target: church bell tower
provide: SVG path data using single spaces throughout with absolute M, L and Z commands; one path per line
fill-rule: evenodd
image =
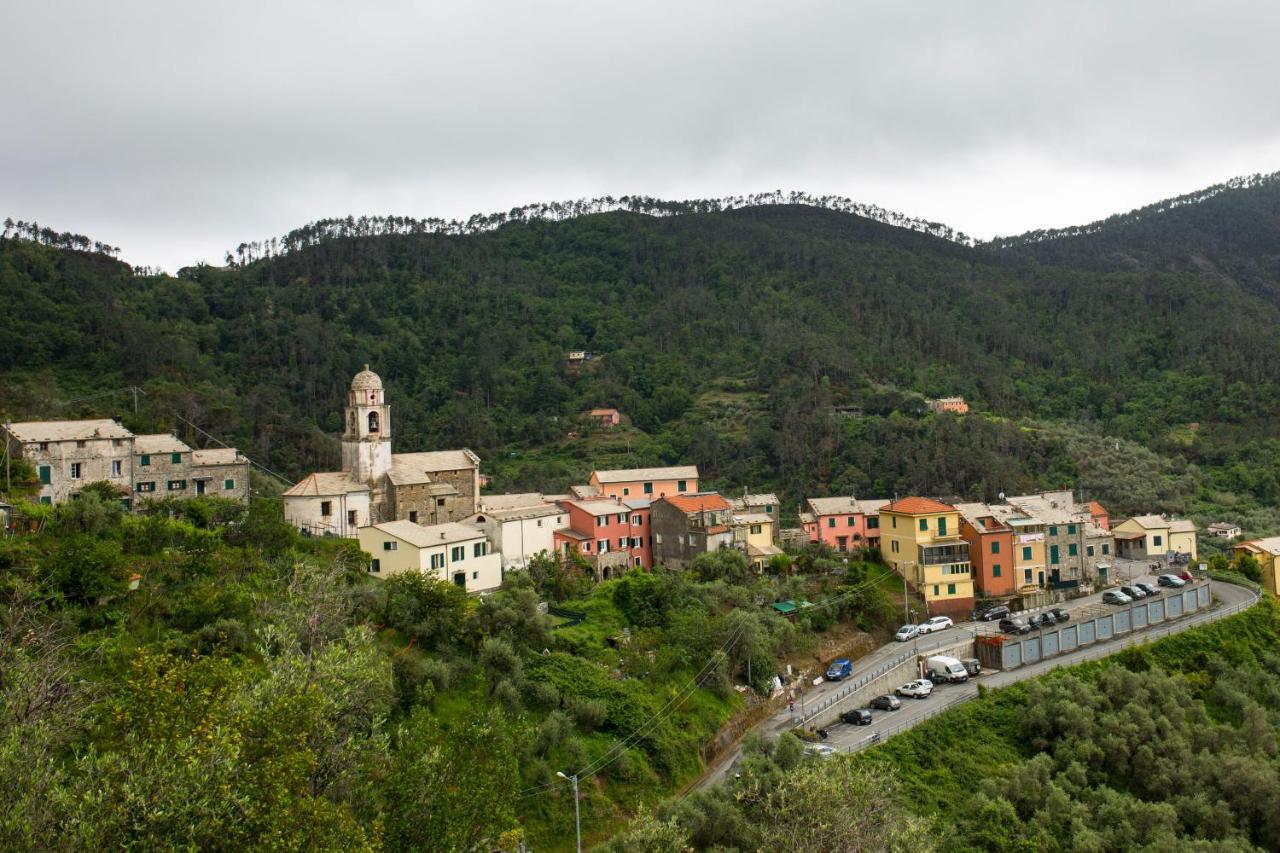
M 345 424 L 342 440 L 343 471 L 357 481 L 376 487 L 391 467 L 391 427 L 388 406 L 385 401 L 382 380 L 366 366 L 353 379 L 345 412 Z

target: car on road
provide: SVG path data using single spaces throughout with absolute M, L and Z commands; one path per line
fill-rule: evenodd
M 1134 586 L 1143 592 L 1148 597 L 1160 595 L 1160 589 L 1145 582 L 1135 582 Z
M 950 617 L 944 616 L 935 616 L 917 626 L 919 634 L 921 635 L 943 630 L 953 627 L 954 623 Z
M 983 610 L 978 616 L 979 621 L 992 621 L 1010 616 L 1010 611 L 1007 605 L 996 605 Z
M 807 744 L 805 747 L 805 753 L 810 756 L 825 759 L 834 757 L 837 753 L 836 749 L 825 744 Z
M 1008 617 L 1000 619 L 999 628 L 1003 633 L 1020 634 L 1024 634 L 1028 633 L 1032 630 L 1025 620 L 1019 617 Z
M 892 711 L 897 710 L 901 707 L 901 702 L 897 697 L 885 694 L 874 698 L 868 703 L 870 708 L 878 710 Z
M 850 659 L 844 658 L 833 660 L 826 673 L 826 678 L 829 680 L 838 681 L 850 676 L 852 673 L 852 663 Z
M 927 679 L 917 679 L 896 689 L 898 696 L 920 699 L 925 699 L 932 693 L 934 686 L 932 682 Z
M 1056 623 L 1064 623 L 1070 620 L 1070 614 L 1064 607 L 1052 607 L 1047 613 L 1047 615 L 1052 615 Z
M 870 710 L 866 709 L 854 709 L 843 712 L 840 716 L 841 721 L 847 724 L 856 725 L 871 725 L 873 718 Z
M 1122 586 L 1119 591 L 1134 601 L 1146 598 L 1146 593 L 1133 586 Z
M 1106 590 L 1102 596 L 1102 602 L 1106 604 L 1121 605 L 1129 603 L 1133 600 L 1123 592 L 1115 590 Z
M 911 624 L 901 626 L 893 638 L 899 642 L 906 642 L 919 637 L 919 629 L 917 625 Z
M 1159 586 L 1171 588 L 1179 588 L 1185 586 L 1186 581 L 1174 574 L 1162 574 L 1157 577 L 1157 582 Z

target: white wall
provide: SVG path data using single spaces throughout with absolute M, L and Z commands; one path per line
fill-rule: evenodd
M 312 535 L 333 535 L 354 538 L 358 536 L 358 528 L 371 524 L 369 494 L 365 492 L 334 496 L 285 496 L 284 501 L 284 513 L 287 522 Z M 331 514 L 327 518 L 321 514 L 322 504 L 326 501 L 331 503 Z M 348 524 L 347 513 L 355 510 L 356 516 L 354 525 Z

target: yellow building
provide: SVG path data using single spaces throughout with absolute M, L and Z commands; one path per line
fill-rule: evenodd
M 1146 515 L 1129 518 L 1111 529 L 1115 537 L 1117 556 L 1138 559 L 1151 559 L 1164 557 L 1169 552 L 1189 554 L 1192 560 L 1198 558 L 1197 541 L 1197 529 L 1193 521 L 1182 519 L 1169 519 L 1159 515 Z
M 367 571 L 377 578 L 411 571 L 423 573 L 443 581 L 451 582 L 471 593 L 488 591 L 498 588 L 502 582 L 501 554 L 491 551 L 485 533 L 467 525 L 452 523 L 424 526 L 405 520 L 396 520 L 359 528 L 358 535 L 361 549 L 372 556 Z
M 774 544 L 774 535 L 775 519 L 770 515 L 762 512 L 758 513 L 746 512 L 733 515 L 732 520 L 733 541 L 735 546 L 746 553 L 753 567 L 758 571 L 763 571 L 767 566 L 771 558 L 784 552 Z
M 1233 549 L 1237 557 L 1246 553 L 1252 555 L 1260 564 L 1263 577 L 1263 586 L 1274 595 L 1280 594 L 1280 536 L 1237 543 Z
M 954 617 L 968 617 L 974 606 L 974 588 L 969 556 L 969 543 L 961 536 L 959 511 L 954 507 L 929 498 L 909 497 L 889 503 L 880 510 L 880 545 L 884 560 L 926 599 L 929 615 L 950 615 Z

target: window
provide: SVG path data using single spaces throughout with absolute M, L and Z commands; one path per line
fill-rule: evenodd
M 638 548 L 643 546 L 643 537 L 633 537 L 631 540 L 631 547 Z
M 430 558 L 430 565 L 432 569 L 440 569 L 444 568 L 445 562 L 445 555 L 442 553 L 433 553 Z
M 384 541 L 382 544 L 384 551 L 398 551 L 398 542 L 394 541 Z
M 1103 555 L 1108 555 L 1110 551 L 1109 544 L 1105 543 L 1101 545 Z
M 40 497 L 40 503 L 46 505 L 51 505 L 52 501 L 51 496 L 46 495 Z
M 451 548 L 450 556 L 452 561 L 457 562 L 465 560 L 465 546 L 455 546 Z
M 878 529 L 879 525 L 879 521 L 878 516 L 868 516 L 866 519 L 866 527 L 868 530 L 873 529 Z
M 991 546 L 991 554 L 1000 554 L 1000 545 L 999 541 L 992 541 Z
M 772 505 L 763 505 L 763 512 L 766 514 L 773 514 L 773 509 Z
M 947 519 L 941 516 L 938 520 L 938 535 L 943 536 L 947 535 Z
M 1076 524 L 1068 524 L 1068 535 L 1076 535 Z
M 693 533 L 688 536 L 688 544 L 691 546 L 696 547 L 697 543 L 696 537 Z
M 953 583 L 947 585 L 947 595 L 956 595 L 956 585 Z
M 629 487 L 624 487 L 623 490 L 623 495 L 625 496 L 629 496 Z
M 356 510 L 349 510 L 347 514 L 347 522 L 349 526 L 357 526 L 357 514 Z
M 155 492 L 155 483 L 148 481 L 146 482 L 137 482 L 135 489 L 138 492 Z
M 631 525 L 641 525 L 642 520 L 640 515 L 632 515 L 631 518 Z
M 892 523 L 892 527 L 895 528 L 897 527 L 897 518 L 898 517 L 894 516 L 891 519 Z
M 609 549 L 609 545 L 608 540 L 597 540 L 597 553 L 607 553 Z
M 368 432 L 371 434 L 375 434 L 379 432 L 379 414 L 375 411 L 368 412 Z
M 618 514 L 616 518 L 616 523 L 621 524 L 625 524 L 627 521 L 627 516 L 624 514 Z
M 171 461 L 173 464 L 177 464 L 181 463 L 182 459 L 182 454 L 179 452 L 175 452 L 171 454 Z
M 752 524 L 749 529 L 751 534 L 758 534 L 762 533 L 762 525 L 758 524 Z
M 112 439 L 112 447 L 119 448 L 123 446 L 123 439 Z
M 332 515 L 332 501 L 321 501 L 321 515 L 326 518 Z
M 1054 537 L 1058 536 L 1058 530 L 1056 526 L 1050 526 L 1048 532 L 1049 536 Z
M 899 543 L 896 539 L 891 542 L 891 551 L 894 553 L 899 553 Z
M 70 466 L 70 473 L 71 479 L 76 480 L 81 478 L 82 463 L 74 462 Z
M 1162 536 L 1156 534 L 1153 538 L 1153 542 L 1155 547 L 1161 547 L 1163 541 Z
M 477 571 L 473 571 L 472 574 L 472 579 L 474 580 L 478 580 L 479 572 Z
M 536 522 L 536 526 L 538 527 L 542 527 L 543 525 L 543 520 L 541 519 L 537 519 Z
M 677 490 L 680 492 L 684 492 L 687 488 L 687 484 L 685 480 L 680 480 L 677 484 Z
M 445 498 L 437 498 L 436 503 L 436 507 L 445 507 Z
M 596 523 L 597 527 L 604 527 L 607 521 L 607 516 L 600 516 L 596 518 Z
M 847 526 L 851 527 L 856 526 L 855 517 L 853 516 L 847 516 Z
M 187 485 L 187 480 L 169 480 L 167 486 L 169 491 L 176 491 L 185 490 Z
M 380 560 L 376 558 L 371 560 L 370 571 L 373 573 L 380 573 Z
M 653 494 L 653 483 L 644 483 L 643 490 L 644 494 Z
M 1032 547 L 1028 546 L 1024 546 L 1022 549 L 1022 557 L 1023 561 L 1028 561 L 1032 560 Z
M 1095 547 L 1089 544 L 1086 548 L 1086 557 L 1095 557 Z
M 654 540 L 657 544 L 661 544 L 662 542 L 662 535 L 660 534 L 656 534 L 654 538 Z
M 591 553 L 591 541 L 584 541 L 582 544 L 582 549 L 584 553 Z
M 627 537 L 620 537 L 618 541 L 618 546 L 620 550 L 628 548 L 629 541 Z
M 1078 548 L 1077 544 L 1073 543 L 1069 543 L 1068 548 L 1068 555 L 1073 557 L 1078 555 Z
M 76 440 L 76 448 L 85 448 L 87 445 L 87 440 Z
M 928 518 L 921 518 L 918 523 L 920 531 L 928 531 Z
M 116 478 L 122 476 L 122 460 L 112 460 L 111 465 L 111 477 Z
M 1055 565 L 1060 563 L 1059 545 L 1054 545 L 1050 546 L 1050 562 Z
M 1001 566 L 998 564 L 993 564 L 992 569 L 992 577 L 997 578 L 1001 577 Z
M 418 523 L 418 511 L 414 510 L 408 512 L 408 520 L 413 523 Z
M 1027 568 L 1024 572 L 1024 583 L 1032 583 L 1032 570 Z
M 478 558 L 486 555 L 487 551 L 487 542 L 478 542 L 473 544 L 473 556 Z
M 145 467 L 150 465 L 150 454 L 142 454 L 140 457 L 140 465 Z
M 828 517 L 828 527 L 833 529 L 836 525 L 836 521 L 835 517 Z
M 44 452 L 48 452 L 49 448 L 49 442 L 39 442 L 38 447 L 39 451 Z
M 936 597 L 940 595 L 940 589 L 939 585 L 933 585 L 933 595 Z

